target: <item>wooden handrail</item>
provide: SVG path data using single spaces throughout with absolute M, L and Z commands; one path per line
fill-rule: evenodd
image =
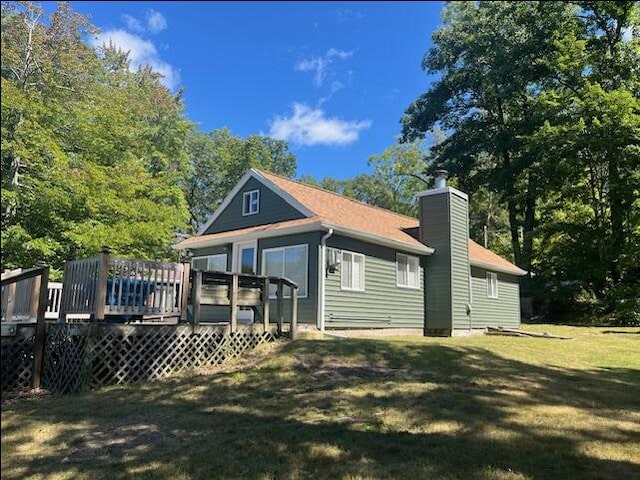
M 269 277 L 269 280 L 272 282 L 282 283 L 292 288 L 297 289 L 299 288 L 298 284 L 289 279 L 285 277 Z
M 40 276 L 44 273 L 44 270 L 48 270 L 48 267 L 36 267 L 24 270 L 20 272 L 12 272 L 6 273 L 1 275 L 0 285 L 3 286 L 9 285 L 24 280 L 35 277 Z
M 277 283 L 281 282 L 290 287 L 298 289 L 299 287 L 297 283 L 285 277 L 268 276 L 262 275 L 257 275 L 245 273 L 228 272 L 224 271 L 212 270 L 202 270 L 198 269 L 205 275 L 214 276 L 218 276 L 222 278 L 230 278 L 235 275 L 240 278 L 247 278 L 251 279 L 264 280 L 268 279 L 272 283 Z M 193 272 L 197 269 L 192 269 Z
M 278 332 L 283 334 L 284 312 L 283 302 L 284 298 L 284 287 L 292 288 L 290 298 L 292 314 L 291 323 L 291 337 L 295 337 L 297 326 L 298 293 L 299 289 L 298 284 L 287 278 L 281 277 L 248 274 L 242 273 L 205 270 L 191 268 L 190 276 L 192 282 L 191 297 L 191 303 L 193 307 L 193 324 L 197 325 L 199 318 L 202 292 L 201 284 L 207 284 L 207 280 L 212 281 L 213 285 L 228 286 L 224 300 L 220 299 L 219 303 L 207 303 L 207 305 L 229 306 L 229 315 L 230 333 L 237 332 L 237 310 L 239 304 L 256 307 L 262 305 L 262 322 L 265 330 L 269 327 L 270 305 L 271 300 L 276 300 L 276 317 Z M 242 289 L 260 290 L 260 303 L 253 304 L 239 303 L 239 294 Z M 276 299 L 270 297 L 270 285 L 276 286 Z

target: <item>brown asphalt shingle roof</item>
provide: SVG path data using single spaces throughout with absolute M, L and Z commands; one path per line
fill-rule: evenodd
M 327 190 L 305 184 L 258 169 L 254 169 L 262 176 L 288 194 L 314 214 L 312 217 L 269 224 L 214 234 L 192 237 L 181 242 L 181 246 L 188 247 L 190 242 L 197 242 L 206 238 L 217 239 L 244 234 L 267 231 L 319 222 L 324 222 L 334 225 L 418 246 L 424 246 L 417 238 L 419 223 L 417 219 L 364 203 Z M 486 266 L 494 266 L 517 275 L 525 272 L 513 264 L 469 239 L 469 255 L 472 262 L 478 262 Z
M 263 176 L 293 197 L 299 202 L 314 213 L 320 219 L 332 224 L 420 246 L 424 245 L 407 231 L 418 226 L 417 219 L 396 213 L 358 201 L 330 191 L 308 185 L 260 170 L 255 169 Z
M 423 245 L 415 236 L 419 227 L 419 223 L 417 219 L 363 203 L 336 193 L 302 183 L 261 170 L 255 169 L 263 176 L 285 191 L 323 220 L 338 225 L 413 244 Z M 470 260 L 511 270 L 516 274 L 524 272 L 515 265 L 473 241 L 469 239 L 469 252 Z

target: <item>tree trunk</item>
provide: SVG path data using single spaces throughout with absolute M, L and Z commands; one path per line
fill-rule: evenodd
M 531 296 L 531 271 L 533 255 L 533 243 L 535 223 L 536 199 L 531 183 L 533 180 L 530 179 L 525 205 L 523 228 L 522 252 L 519 266 L 528 272 L 526 276 L 522 278 L 521 286 L 522 290 L 521 295 L 527 297 Z
M 624 220 L 624 211 L 623 200 L 620 194 L 620 175 L 618 165 L 615 158 L 610 158 L 608 163 L 609 191 L 609 204 L 611 215 L 611 230 L 612 234 L 611 241 L 611 247 L 609 251 L 609 268 L 612 280 L 617 284 L 620 280 L 620 274 L 618 260 L 624 249 L 625 243 Z
M 509 222 L 511 238 L 511 242 L 515 261 L 516 265 L 520 266 L 522 257 L 522 254 L 518 231 L 519 226 L 517 218 L 517 205 L 514 199 L 509 199 L 507 203 L 508 209 Z

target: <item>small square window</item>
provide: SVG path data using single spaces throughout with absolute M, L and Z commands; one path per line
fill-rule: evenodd
M 252 190 L 254 191 L 245 192 L 243 195 L 243 216 L 257 214 L 259 211 L 259 190 Z
M 497 274 L 492 272 L 487 272 L 486 276 L 487 282 L 487 298 L 498 298 L 498 289 Z
M 397 253 L 396 258 L 396 285 L 400 287 L 411 288 L 420 288 L 420 277 L 419 258 L 403 254 Z

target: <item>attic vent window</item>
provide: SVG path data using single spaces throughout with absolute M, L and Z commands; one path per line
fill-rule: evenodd
M 259 190 L 252 190 L 254 191 L 244 192 L 243 197 L 243 216 L 251 215 L 259 213 Z

